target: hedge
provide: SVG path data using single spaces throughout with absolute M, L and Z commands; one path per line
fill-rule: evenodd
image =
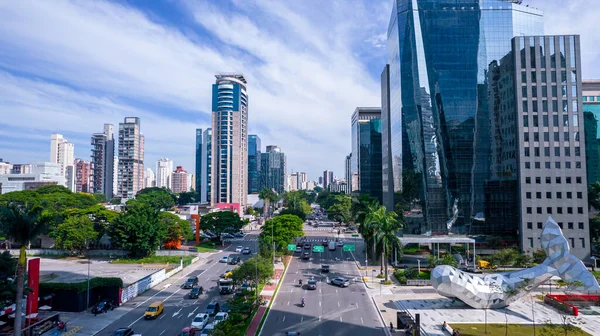
M 49 292 L 58 291 L 69 291 L 74 290 L 78 292 L 82 292 L 87 290 L 88 286 L 87 280 L 79 282 L 67 283 L 55 283 L 51 282 L 45 283 L 39 283 L 40 291 L 45 291 Z M 100 287 L 112 287 L 123 288 L 123 279 L 114 277 L 107 278 L 97 277 L 90 280 L 90 289 Z

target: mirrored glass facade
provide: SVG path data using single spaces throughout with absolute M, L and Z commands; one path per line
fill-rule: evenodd
M 588 183 L 591 184 L 600 181 L 600 81 L 585 81 L 582 83 L 583 93 L 583 118 L 585 139 L 587 171 Z
M 543 35 L 542 13 L 538 10 L 508 1 L 494 0 L 397 0 L 390 21 L 388 36 L 390 139 L 392 165 L 390 172 L 395 192 L 401 190 L 401 169 L 414 171 L 421 180 L 420 200 L 415 207 L 422 207 L 423 221 L 421 231 L 475 233 L 487 231 L 492 225 L 488 214 L 501 213 L 505 204 L 493 209 L 497 204 L 489 199 L 498 195 L 492 189 L 503 190 L 503 183 L 516 183 L 507 178 L 492 180 L 492 113 L 488 96 L 488 73 L 491 64 L 496 64 L 511 51 L 511 39 L 516 35 Z M 504 230 L 503 226 L 495 226 L 495 230 Z
M 353 178 L 353 191 L 363 194 L 368 194 L 377 199 L 381 204 L 383 195 L 382 192 L 382 131 L 381 108 L 375 107 L 357 107 L 351 118 L 352 132 L 352 154 L 350 158 L 351 162 L 351 174 L 356 178 Z

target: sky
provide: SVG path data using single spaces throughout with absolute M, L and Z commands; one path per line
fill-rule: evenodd
M 316 179 L 326 168 L 342 178 L 345 156 L 351 151 L 350 134 L 350 117 L 356 106 L 380 106 L 380 74 L 387 60 L 386 35 L 393 0 L 164 0 L 160 1 L 132 0 L 68 0 L 37 1 L 21 0 L 17 1 L 0 1 L 0 158 L 15 164 L 49 160 L 50 133 L 60 133 L 75 146 L 76 157 L 90 160 L 90 134 L 102 131 L 104 122 L 116 125 L 128 116 L 140 116 L 142 132 L 145 136 L 145 166 L 155 170 L 156 160 L 166 156 L 193 173 L 195 158 L 195 129 L 209 127 L 211 114 L 211 88 L 217 72 L 242 72 L 248 81 L 249 109 L 249 134 L 258 134 L 264 147 L 277 144 L 287 156 L 288 171 L 306 171 L 310 179 Z M 525 0 L 524 4 L 544 10 L 546 34 L 581 34 L 584 78 L 600 78 L 600 37 L 595 22 L 600 11 L 600 1 L 576 0 Z

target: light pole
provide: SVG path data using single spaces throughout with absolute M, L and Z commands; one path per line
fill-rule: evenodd
M 90 267 L 91 265 L 90 252 L 88 247 L 88 261 L 87 280 L 87 302 L 86 309 L 89 308 L 90 294 Z
M 418 265 L 418 271 L 420 275 L 420 261 L 421 260 L 417 259 Z
M 275 264 L 275 250 L 274 233 L 274 224 L 272 224 L 272 255 L 272 263 Z

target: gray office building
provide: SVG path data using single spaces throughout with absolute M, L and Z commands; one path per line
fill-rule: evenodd
M 115 149 L 114 128 L 112 124 L 104 124 L 104 129 L 102 133 L 93 133 L 91 139 L 92 150 L 91 148 L 90 183 L 90 191 L 93 193 L 101 193 L 105 195 L 108 202 L 113 196 L 113 185 L 115 181 L 115 172 L 114 165 Z
M 286 188 L 286 179 L 287 175 L 286 172 L 287 166 L 286 157 L 279 147 L 272 145 L 266 146 L 266 152 L 261 153 L 261 190 L 265 188 L 274 190 L 279 194 L 284 193 Z

